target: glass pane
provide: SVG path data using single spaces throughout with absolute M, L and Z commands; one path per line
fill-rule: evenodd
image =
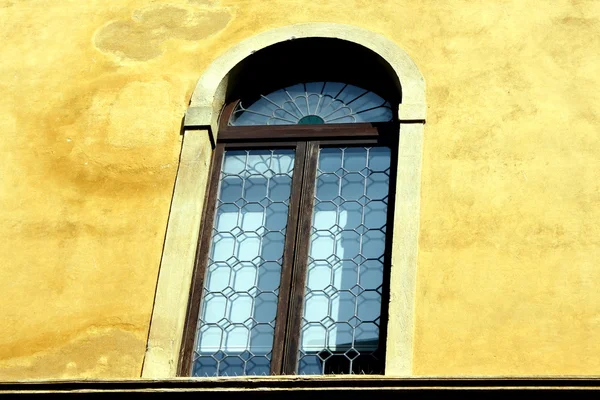
M 373 92 L 352 85 L 335 82 L 307 82 L 280 89 L 266 95 L 260 95 L 258 100 L 254 99 L 250 101 L 242 100 L 236 107 L 230 118 L 229 125 L 236 126 L 261 125 L 327 124 L 371 122 L 387 122 L 393 119 L 392 107 L 390 103 Z
M 241 150 L 243 151 L 225 151 L 214 223 L 195 347 L 193 376 L 250 375 L 269 375 L 283 252 L 294 161 L 294 150 Z
M 386 147 L 353 147 L 349 148 L 324 148 L 320 150 L 315 192 L 312 230 L 310 242 L 305 300 L 298 369 L 299 374 L 321 374 L 382 373 L 382 365 L 378 359 L 379 333 L 382 296 L 383 268 L 390 168 L 390 149 Z

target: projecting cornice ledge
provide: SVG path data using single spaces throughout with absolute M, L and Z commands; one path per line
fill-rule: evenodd
M 600 378 L 565 378 L 399 378 L 376 376 L 311 377 L 303 376 L 292 376 L 276 377 L 267 377 L 189 378 L 162 380 L 77 381 L 0 382 L 0 394 L 5 399 L 24 395 L 44 397 L 86 396 L 90 395 L 94 398 L 102 398 L 122 394 L 147 398 L 197 398 L 200 394 L 203 400 L 222 399 L 231 395 L 239 399 L 242 394 L 244 399 L 281 399 L 281 395 L 291 395 L 294 391 L 305 397 L 310 396 L 311 400 L 339 398 L 364 400 L 369 395 L 376 395 L 378 399 L 397 399 L 400 393 L 404 398 L 421 395 L 425 392 L 436 393 L 460 391 L 462 395 L 472 394 L 479 397 L 482 391 L 487 393 L 496 392 L 505 394 L 540 392 L 570 392 L 570 394 L 583 394 L 600 389 Z
M 420 123 L 424 124 L 426 121 L 426 105 L 422 103 L 416 104 L 406 104 L 402 103 L 404 104 L 399 104 L 398 117 L 400 123 Z

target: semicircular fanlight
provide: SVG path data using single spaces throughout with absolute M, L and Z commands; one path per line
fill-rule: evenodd
M 354 123 L 369 122 L 387 122 L 393 119 L 392 109 L 390 103 L 378 95 L 372 92 L 353 85 L 335 82 L 312 82 L 298 84 L 277 90 L 267 95 L 260 95 L 259 99 L 248 105 L 243 100 L 238 103 L 231 115 L 229 122 L 229 126 L 317 124 Z

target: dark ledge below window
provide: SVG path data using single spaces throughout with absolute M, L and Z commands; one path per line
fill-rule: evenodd
M 197 398 L 200 394 L 203 400 L 228 398 L 261 399 L 259 400 L 280 399 L 284 396 L 298 394 L 310 396 L 310 400 L 340 398 L 349 399 L 378 400 L 402 396 L 419 395 L 425 392 L 471 392 L 463 394 L 476 394 L 480 392 L 530 392 L 569 391 L 581 394 L 600 389 L 600 377 L 555 377 L 551 378 L 531 377 L 508 378 L 504 377 L 486 378 L 400 378 L 377 376 L 332 376 L 326 377 L 290 376 L 274 377 L 183 378 L 165 380 L 71 380 L 4 382 L 0 382 L 0 396 L 3 400 L 7 398 L 40 397 L 66 397 L 105 398 L 119 394 L 142 398 Z M 371 395 L 377 396 L 376 399 L 364 397 Z

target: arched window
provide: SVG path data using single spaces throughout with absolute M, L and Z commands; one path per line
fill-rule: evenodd
M 237 102 L 228 124 L 230 126 L 268 125 L 310 125 L 373 122 L 389 122 L 393 120 L 393 113 L 390 102 L 368 90 L 351 85 L 337 82 L 304 82 L 288 87 L 279 89 L 266 95 L 262 95 L 245 107 L 242 101 Z
M 424 79 L 408 55 L 398 45 L 379 35 L 357 27 L 326 23 L 307 23 L 278 28 L 244 40 L 217 58 L 199 79 L 184 118 L 182 150 L 162 256 L 142 376 L 148 378 L 256 374 L 383 373 L 403 375 L 411 375 L 414 290 L 418 242 L 421 157 L 426 106 Z
M 267 92 L 257 91 L 255 84 L 227 104 L 221 115 L 202 237 L 197 265 L 195 292 L 191 300 L 191 318 L 183 365 L 194 376 L 294 374 L 383 374 L 388 274 L 390 261 L 391 223 L 397 141 L 397 122 L 393 111 L 398 101 L 375 92 L 370 80 L 359 75 L 368 73 L 369 59 L 364 58 L 351 83 L 329 80 L 290 82 L 290 77 L 272 77 Z M 346 49 L 346 56 L 332 57 L 331 48 L 335 41 L 308 41 L 286 48 L 285 55 L 269 56 L 272 67 L 308 46 L 330 65 L 327 73 L 295 71 L 294 78 L 319 75 L 323 78 L 335 77 L 335 70 L 357 54 Z M 274 80 L 290 83 L 272 90 Z

